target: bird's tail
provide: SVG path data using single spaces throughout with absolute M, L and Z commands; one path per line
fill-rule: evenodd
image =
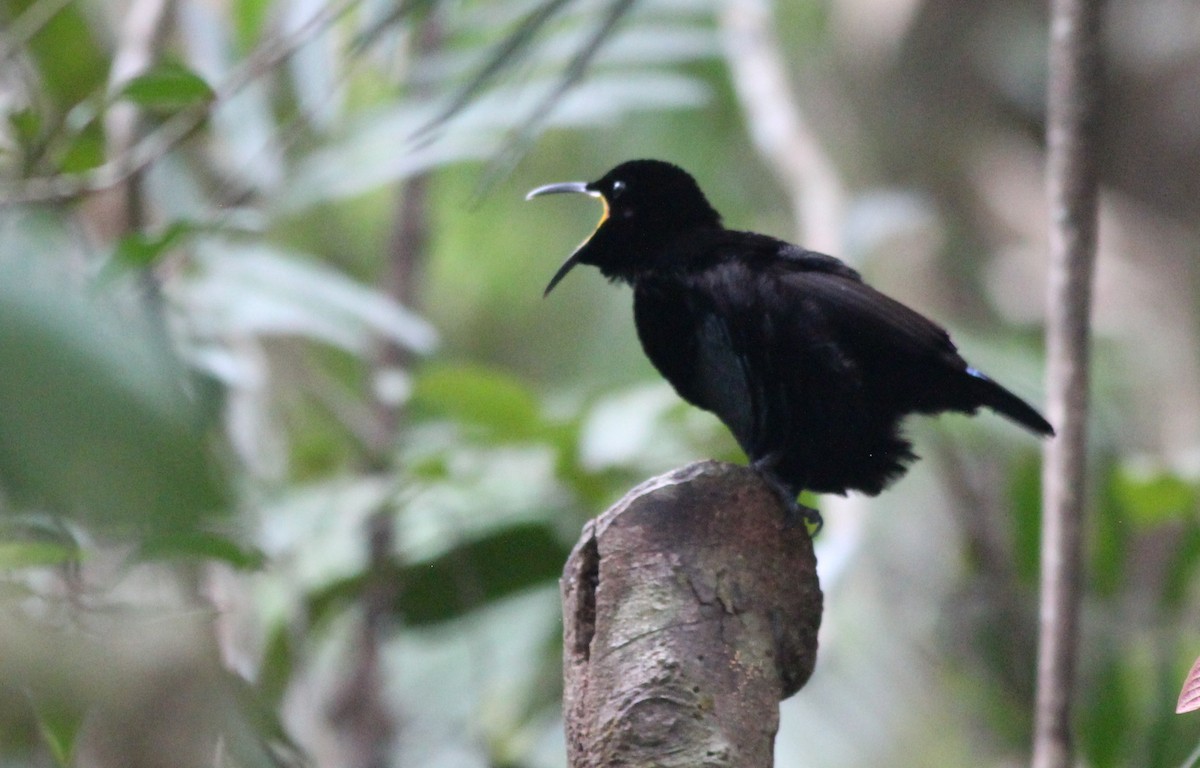
M 1044 436 L 1054 436 L 1055 432 L 1052 426 L 1039 412 L 1026 402 L 982 373 L 972 368 L 968 368 L 967 372 L 975 382 L 973 388 L 980 404 L 985 406 L 1038 434 Z

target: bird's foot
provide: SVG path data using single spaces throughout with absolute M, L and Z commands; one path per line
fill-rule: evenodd
M 816 536 L 823 527 L 823 518 L 818 510 L 802 504 L 797 500 L 798 492 L 780 479 L 775 472 L 777 461 L 774 457 L 767 457 L 753 462 L 751 466 L 764 480 L 784 506 L 784 526 L 789 529 L 803 525 L 811 536 Z
M 803 524 L 811 536 L 815 537 L 823 527 L 823 519 L 818 509 L 801 504 L 795 499 L 791 499 L 785 513 L 785 527 L 794 528 Z

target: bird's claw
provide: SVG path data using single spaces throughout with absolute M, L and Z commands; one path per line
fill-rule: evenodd
M 818 509 L 806 506 L 792 498 L 785 511 L 785 527 L 790 529 L 803 525 L 807 529 L 811 536 L 816 536 L 823 527 L 823 519 Z
M 784 506 L 784 528 L 791 529 L 803 525 L 811 536 L 816 536 L 823 527 L 823 518 L 818 510 L 799 503 L 797 498 L 798 492 L 789 487 L 776 476 L 774 468 L 778 462 L 776 457 L 766 457 L 752 463 L 752 467 L 766 482 L 768 486 Z

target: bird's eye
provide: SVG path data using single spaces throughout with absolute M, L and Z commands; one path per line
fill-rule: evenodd
M 612 183 L 611 188 L 611 193 L 614 198 L 620 195 L 624 191 L 626 186 L 624 182 L 619 180 L 617 180 Z

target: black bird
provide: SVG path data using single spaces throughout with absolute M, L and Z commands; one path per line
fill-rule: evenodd
M 851 489 L 875 496 L 907 470 L 905 465 L 917 458 L 899 427 L 906 414 L 956 411 L 971 414 L 984 405 L 1041 436 L 1053 436 L 1053 428 L 1034 408 L 965 362 L 943 327 L 864 283 L 858 273 L 838 259 L 761 234 L 727 229 L 692 177 L 677 166 L 658 160 L 635 160 L 621 164 L 596 181 L 553 184 L 533 189 L 526 199 L 553 193 L 584 193 L 602 200 L 605 211 L 595 232 L 577 248 L 548 283 L 547 295 L 576 264 L 595 265 L 606 278 L 633 286 L 636 329 L 647 357 L 685 400 L 720 417 L 756 467 L 791 508 L 819 527 L 820 515 L 796 504 L 801 490 L 843 494 Z

